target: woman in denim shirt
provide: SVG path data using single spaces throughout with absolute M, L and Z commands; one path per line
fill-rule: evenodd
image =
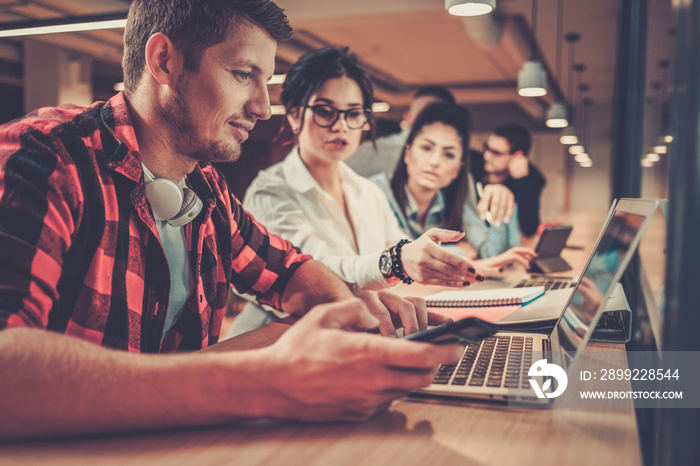
M 519 247 L 520 239 L 516 211 L 508 222 L 497 226 L 482 221 L 472 204 L 467 202 L 471 183 L 469 176 L 469 159 L 470 117 L 467 109 L 458 105 L 445 103 L 434 103 L 424 109 L 417 118 L 409 135 L 403 154 L 398 163 L 391 179 L 381 173 L 371 179 L 383 190 L 402 229 L 412 238 L 418 237 L 430 228 L 435 227 L 456 230 L 464 230 L 466 234 L 461 248 L 469 258 L 480 259 L 474 262 L 479 271 L 487 275 L 496 275 L 507 264 L 515 262 L 527 267 L 535 252 L 528 248 Z

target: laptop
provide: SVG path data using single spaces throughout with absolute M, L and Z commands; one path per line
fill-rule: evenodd
M 569 299 L 578 280 L 565 277 L 548 277 L 536 276 L 521 281 L 515 287 L 543 286 L 546 290 L 544 298 L 536 301 L 526 307 L 522 307 L 499 321 L 503 329 L 518 331 L 550 331 L 559 319 L 565 304 Z M 621 343 L 628 341 L 631 336 L 631 312 L 624 291 L 618 283 L 603 306 L 603 314 L 598 323 L 591 339 L 595 341 L 603 341 Z M 596 244 L 600 245 L 600 240 L 615 209 L 616 200 L 611 206 L 607 215 Z M 595 249 L 589 256 L 589 261 L 596 253 Z
M 534 302 L 520 308 L 498 321 L 504 329 L 515 330 L 550 330 L 560 318 L 565 305 L 571 296 L 578 280 L 573 278 L 557 277 L 540 277 L 529 277 L 516 284 L 516 288 L 520 287 L 543 286 L 545 290 L 545 295 Z M 613 201 L 607 214 L 594 248 L 588 258 L 588 265 L 597 252 L 596 248 L 600 245 L 600 241 L 615 211 L 617 201 Z
M 545 228 L 540 237 L 535 249 L 537 257 L 532 260 L 530 264 L 530 273 L 544 274 L 553 273 L 571 270 L 571 266 L 561 257 L 561 253 L 572 230 L 572 225 L 550 225 Z
M 549 404 L 554 398 L 538 397 L 527 373 L 534 363 L 543 359 L 558 365 L 572 377 L 574 366 L 592 334 L 603 312 L 603 304 L 611 297 L 616 285 L 635 251 L 641 236 L 658 204 L 658 200 L 621 199 L 615 206 L 601 233 L 583 274 L 566 302 L 560 308 L 560 318 L 549 334 L 518 332 L 501 332 L 478 343 L 467 346 L 460 361 L 454 365 L 442 365 L 431 386 L 412 391 L 414 395 L 442 396 L 542 404 Z

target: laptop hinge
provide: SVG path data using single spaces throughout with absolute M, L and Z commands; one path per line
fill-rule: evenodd
M 548 359 L 550 359 L 551 351 L 551 343 L 549 339 L 543 339 L 542 342 L 542 349 Z

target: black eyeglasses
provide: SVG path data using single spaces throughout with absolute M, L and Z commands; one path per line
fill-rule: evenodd
M 500 152 L 493 149 L 486 143 L 488 142 L 484 142 L 483 145 L 483 150 L 484 152 L 488 151 L 495 155 L 495 156 L 499 156 L 510 155 L 510 152 Z
M 353 108 L 346 110 L 340 110 L 329 105 L 304 106 L 311 109 L 313 113 L 313 121 L 319 126 L 325 128 L 332 127 L 338 120 L 342 114 L 349 129 L 361 129 L 368 121 L 371 115 L 371 110 L 360 108 Z

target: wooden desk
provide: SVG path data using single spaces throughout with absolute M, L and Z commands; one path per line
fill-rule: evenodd
M 258 422 L 227 426 L 91 438 L 30 442 L 0 445 L 0 464 L 15 465 L 161 465 L 218 465 L 222 464 L 306 466 L 367 465 L 541 465 L 641 465 L 641 459 L 634 411 L 630 402 L 625 409 L 540 409 L 510 408 L 506 405 L 464 401 L 438 402 L 406 398 L 394 402 L 389 410 L 365 422 L 316 424 Z M 255 348 L 271 344 L 288 328 L 289 322 L 276 322 L 213 346 L 203 351 L 228 351 Z M 596 344 L 597 349 L 612 349 L 614 345 Z
M 117 465 L 132 464 L 165 465 L 217 465 L 221 464 L 306 466 L 353 465 L 482 465 L 486 464 L 627 465 L 641 465 L 634 410 L 631 405 L 626 409 L 542 409 L 510 408 L 506 405 L 477 402 L 437 402 L 407 398 L 397 401 L 385 412 L 365 422 L 316 424 L 257 422 L 228 426 L 90 438 L 30 442 L 0 445 L 0 465 Z M 253 348 L 271 344 L 288 328 L 289 322 L 276 322 L 208 348 L 203 351 L 227 351 Z

